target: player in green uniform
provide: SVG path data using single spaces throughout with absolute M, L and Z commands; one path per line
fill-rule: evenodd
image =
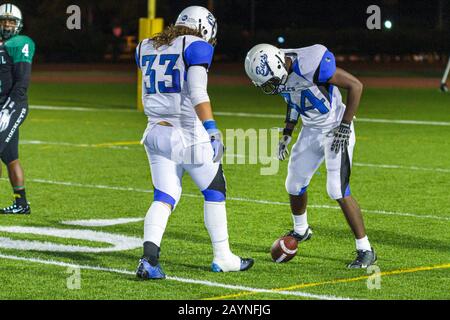
M 34 54 L 35 48 L 34 42 L 28 37 L 23 35 L 19 35 L 23 25 L 21 11 L 15 5 L 9 4 L 0 5 L 0 51 L 0 157 L 3 163 L 7 166 L 9 179 L 13 189 L 15 199 L 12 205 L 6 208 L 0 209 L 0 214 L 28 214 L 31 212 L 29 204 L 26 199 L 24 183 L 24 174 L 18 158 L 19 127 L 26 118 L 28 111 L 28 104 L 27 91 L 30 79 L 32 59 Z

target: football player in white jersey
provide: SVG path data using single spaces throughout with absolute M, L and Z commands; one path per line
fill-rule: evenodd
M 143 40 L 136 48 L 136 62 L 142 73 L 143 82 L 142 99 L 145 113 L 148 117 L 149 121 L 142 140 L 149 159 L 154 189 L 154 199 L 146 215 L 144 225 L 144 254 L 140 260 L 136 273 L 138 277 L 145 279 L 163 279 L 165 275 L 159 263 L 161 241 L 170 215 L 175 208 L 180 198 L 182 190 L 181 184 L 184 171 L 189 174 L 204 196 L 204 222 L 211 239 L 214 257 L 211 267 L 213 272 L 245 271 L 249 269 L 254 263 L 253 259 L 245 259 L 233 254 L 229 248 L 225 201 L 226 197 L 226 184 L 222 169 L 221 160 L 224 149 L 219 131 L 214 120 L 207 89 L 207 72 L 212 61 L 216 39 L 217 25 L 215 17 L 204 7 L 192 6 L 183 10 L 178 17 L 175 24 L 167 27 L 164 31 L 152 38 Z
M 267 94 L 280 94 L 287 103 L 287 114 L 282 138 L 279 144 L 279 159 L 284 160 L 289 153 L 288 148 L 293 130 L 301 115 L 303 127 L 297 141 L 292 148 L 285 186 L 289 194 L 294 227 L 288 234 L 293 236 L 300 242 L 311 239 L 312 233 L 307 221 L 307 188 L 312 177 L 321 164 L 325 160 L 327 172 L 327 190 L 330 197 L 338 202 L 356 238 L 356 259 L 348 264 L 348 268 L 365 268 L 376 262 L 377 257 L 367 238 L 361 211 L 356 201 L 351 195 L 349 182 L 355 137 L 354 127 L 352 121 L 359 105 L 363 87 L 360 81 L 344 70 L 336 67 L 334 55 L 322 45 L 317 45 L 295 49 L 280 49 L 268 44 L 258 44 L 248 52 L 245 61 L 245 70 L 252 82 Z M 342 88 L 348 91 L 346 106 L 343 102 L 338 88 Z

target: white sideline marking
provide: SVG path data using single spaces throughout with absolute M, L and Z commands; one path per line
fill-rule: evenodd
M 32 109 L 41 110 L 49 110 L 64 111 L 68 111 L 89 112 L 103 112 L 101 111 L 110 112 L 139 112 L 135 109 L 131 109 L 116 108 L 118 109 L 112 108 L 95 108 L 81 107 L 59 106 L 34 105 L 32 105 L 28 106 Z
M 103 111 L 110 112 L 138 112 L 137 110 L 131 109 L 98 108 L 73 107 L 61 106 L 30 105 L 30 109 L 45 110 L 72 111 L 89 112 L 99 112 Z M 424 125 L 439 126 L 450 126 L 450 122 L 428 121 L 409 120 L 395 119 L 387 119 L 365 118 L 356 118 L 356 122 L 372 122 L 376 123 L 399 124 Z M 238 112 L 225 112 L 217 111 L 213 114 L 220 116 L 245 117 L 255 118 L 284 119 L 284 115 L 274 114 L 248 113 Z
M 304 292 L 294 291 L 276 291 L 268 289 L 255 288 L 242 286 L 225 284 L 221 283 L 194 279 L 189 279 L 172 276 L 167 276 L 166 280 L 170 280 L 184 283 L 197 284 L 212 287 L 217 287 L 227 289 L 242 291 L 248 291 L 262 293 L 286 295 L 323 300 L 353 300 L 350 298 L 333 296 L 331 295 L 317 295 Z M 52 260 L 46 260 L 34 258 L 28 258 L 9 255 L 0 254 L 0 258 L 13 260 L 39 263 L 48 265 L 52 265 L 64 267 L 70 267 L 88 270 L 104 271 L 128 275 L 135 275 L 135 272 L 126 270 L 102 267 L 98 266 L 80 265 Z
M 125 146 L 119 146 L 103 144 L 80 144 L 64 142 L 45 141 L 37 140 L 23 140 L 20 144 L 27 145 L 57 145 L 70 147 L 93 148 L 105 148 L 125 150 L 131 150 L 132 148 Z M 421 167 L 415 166 L 392 165 L 386 164 L 375 164 L 354 162 L 353 165 L 363 167 L 370 167 L 386 169 L 401 169 L 405 170 L 426 171 L 448 173 L 450 173 L 450 169 L 440 168 Z M 247 156 L 246 155 L 238 154 L 232 154 L 226 153 L 225 157 L 245 158 L 246 160 Z M 268 157 L 261 157 L 260 155 L 259 159 L 266 161 L 273 159 Z M 141 145 L 137 145 L 132 149 L 139 150 L 143 149 Z
M 38 140 L 24 140 L 19 143 L 25 145 L 51 145 L 66 146 L 71 147 L 92 148 L 97 148 L 104 147 L 112 149 L 116 149 L 129 150 L 130 148 L 126 146 L 103 145 L 87 144 L 82 144 L 63 142 L 42 141 Z
M 148 189 L 143 189 L 127 187 L 122 187 L 102 185 L 85 184 L 62 181 L 56 181 L 41 179 L 27 179 L 27 181 L 38 183 L 60 185 L 85 188 L 104 189 L 120 191 L 128 191 L 146 193 L 153 193 L 153 191 Z M 450 217 L 443 217 L 431 215 L 425 215 L 413 213 L 394 212 L 381 210 L 374 210 L 362 209 L 362 212 L 385 215 L 400 216 L 439 220 L 450 221 Z M 255 199 L 236 197 L 227 197 L 227 200 L 232 201 L 239 201 L 251 203 L 288 206 L 290 203 L 284 202 L 272 201 Z M 313 208 L 340 210 L 339 206 L 309 204 L 308 206 Z M 183 193 L 182 196 L 196 198 L 203 198 L 202 195 Z M 7 178 L 0 178 L 0 180 L 7 181 Z
M 116 219 L 96 219 L 78 220 L 62 221 L 61 224 L 78 226 L 91 227 L 100 227 L 116 225 L 142 221 L 145 219 L 143 218 L 120 218 Z

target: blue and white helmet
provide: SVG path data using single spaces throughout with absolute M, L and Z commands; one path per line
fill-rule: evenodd
M 196 30 L 200 31 L 204 40 L 205 40 L 212 44 L 216 43 L 217 27 L 217 23 L 216 19 L 212 13 L 204 7 L 198 6 L 191 6 L 184 9 L 179 15 L 175 23 L 175 26 L 184 26 Z
M 249 78 L 251 79 L 255 86 L 259 87 L 267 94 L 277 94 L 279 91 L 279 86 L 286 82 L 288 74 L 285 64 L 285 54 L 278 48 L 269 44 L 260 44 L 253 47 L 247 54 L 245 61 L 245 70 Z
M 8 3 L 0 5 L 0 20 L 16 20 L 16 26 L 12 30 L 6 29 L 2 26 L 0 26 L 0 36 L 4 41 L 20 33 L 23 26 L 22 14 L 19 8 L 12 4 Z

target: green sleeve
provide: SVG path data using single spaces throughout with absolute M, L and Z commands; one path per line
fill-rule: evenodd
M 21 62 L 26 62 L 31 64 L 35 51 L 35 45 L 32 39 L 26 36 L 18 35 L 6 41 L 5 45 L 6 49 L 14 64 Z

